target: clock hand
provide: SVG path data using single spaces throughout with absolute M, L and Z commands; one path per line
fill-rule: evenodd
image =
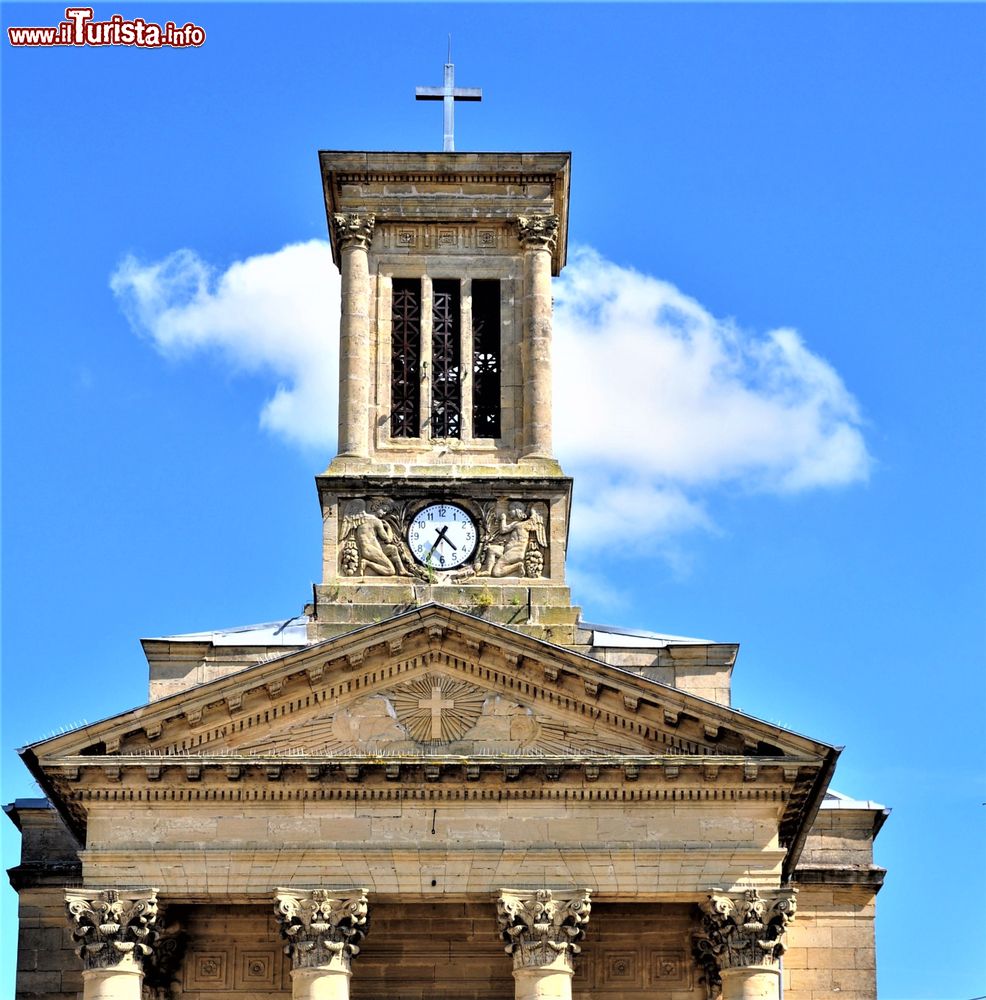
M 432 552 L 436 549 L 442 541 L 446 542 L 455 552 L 458 548 L 448 539 L 446 535 L 448 528 L 447 524 L 440 529 L 437 529 L 438 535 L 432 547 Z

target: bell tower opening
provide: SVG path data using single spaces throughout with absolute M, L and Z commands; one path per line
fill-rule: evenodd
M 421 282 L 409 279 L 397 279 L 393 291 L 391 369 L 391 435 L 395 438 L 417 438 L 419 434 L 421 333 Z
M 500 282 L 496 279 L 478 279 L 472 282 L 472 372 L 473 382 L 472 405 L 473 437 L 497 439 L 500 435 L 501 344 L 500 335 Z
M 459 282 L 450 278 L 433 282 L 432 311 L 432 364 L 431 387 L 431 437 L 436 438 L 460 438 L 462 409 L 461 400 L 461 388 L 460 299 Z

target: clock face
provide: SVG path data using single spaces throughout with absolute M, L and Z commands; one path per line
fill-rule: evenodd
M 456 505 L 444 503 L 430 505 L 419 511 L 412 521 L 408 530 L 407 538 L 410 551 L 421 564 L 436 570 L 446 570 L 458 567 L 467 562 L 475 552 L 477 541 L 477 530 L 474 521 L 466 511 Z

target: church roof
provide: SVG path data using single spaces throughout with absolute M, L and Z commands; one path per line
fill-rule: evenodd
M 298 615 L 293 618 L 197 632 L 151 637 L 146 641 L 191 642 L 210 642 L 216 646 L 308 646 L 307 628 L 310 618 L 306 615 Z M 624 648 L 661 648 L 680 645 L 715 645 L 714 640 L 676 635 L 612 625 L 580 622 L 580 627 L 592 633 L 591 645 L 595 647 Z
M 823 809 L 867 810 L 884 811 L 889 811 L 887 807 L 872 800 L 859 800 L 830 789 L 826 793 L 822 805 Z
M 668 646 L 685 645 L 716 645 L 713 640 L 660 633 L 617 626 L 580 622 L 580 627 L 593 632 L 592 645 L 596 647 L 663 648 Z
M 292 618 L 220 629 L 155 637 L 151 637 L 146 641 L 193 642 L 210 642 L 216 646 L 274 646 L 278 645 L 291 646 L 303 646 L 308 644 L 307 635 L 308 615 L 299 615 Z

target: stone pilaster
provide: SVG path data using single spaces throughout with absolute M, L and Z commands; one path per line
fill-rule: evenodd
M 561 894 L 558 899 L 550 889 L 517 890 L 503 889 L 497 899 L 497 921 L 506 952 L 513 957 L 516 1000 L 572 1000 L 573 957 L 581 951 L 579 943 L 584 937 L 591 910 L 589 890 Z
M 83 1000 L 140 1000 L 145 961 L 151 956 L 156 938 L 156 923 L 158 912 L 156 889 L 123 891 L 82 889 L 66 891 L 65 901 L 78 953 L 83 962 Z
M 551 431 L 552 409 L 551 382 L 552 377 L 551 358 L 552 303 L 551 282 L 551 255 L 557 239 L 559 220 L 557 215 L 520 216 L 516 221 L 519 240 L 524 248 L 525 303 L 524 308 L 523 368 L 525 385 L 524 402 L 524 416 L 527 433 L 524 451 L 528 458 L 550 458 L 552 451 Z
M 322 889 L 301 890 L 277 889 L 275 895 L 275 914 L 279 922 L 282 936 L 287 942 L 285 951 L 292 959 L 292 1000 L 348 1000 L 352 958 L 359 953 L 360 945 L 368 930 L 368 901 L 365 889 L 355 889 L 341 892 Z
M 696 960 L 703 971 L 711 994 L 721 994 L 722 1000 L 777 1000 L 780 994 L 780 976 L 778 960 L 784 950 L 783 936 L 796 911 L 796 889 L 779 890 L 762 897 L 755 888 L 739 892 L 711 892 L 701 906 L 702 932 L 695 937 L 693 949 Z
M 366 457 L 369 451 L 369 412 L 371 379 L 370 362 L 370 321 L 371 287 L 369 272 L 368 252 L 376 219 L 372 214 L 338 213 L 333 216 L 334 233 L 341 257 L 341 294 L 342 308 L 340 328 L 339 405 L 338 453 L 343 456 Z

